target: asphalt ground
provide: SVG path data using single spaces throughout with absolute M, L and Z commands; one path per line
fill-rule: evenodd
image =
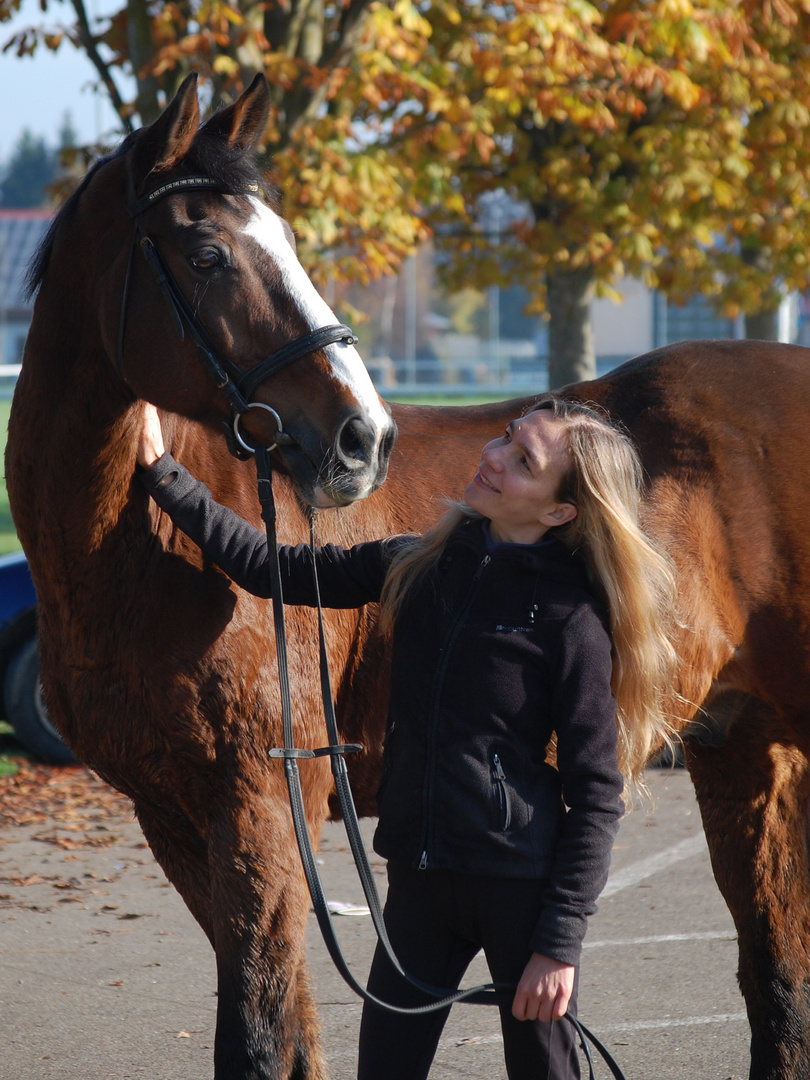
M 206 939 L 156 865 L 122 799 L 110 807 L 0 827 L 0 1080 L 205 1080 L 213 1076 L 212 1053 L 216 1006 L 214 958 Z M 737 958 L 734 927 L 712 877 L 691 783 L 685 771 L 652 771 L 649 778 L 655 801 L 654 813 L 639 808 L 624 819 L 615 848 L 610 879 L 588 933 L 580 981 L 580 1015 L 619 1060 L 629 1080 L 741 1080 L 748 1075 L 748 1027 L 735 976 Z M 455 1006 L 446 1028 L 430 1079 L 497 1080 L 505 1076 L 496 1010 L 480 1006 Z M 334 971 L 311 914 L 307 948 L 320 1011 L 324 1044 L 333 1080 L 353 1080 L 361 1005 Z M 328 899 L 339 904 L 364 905 L 341 825 L 327 825 L 319 855 Z M 354 970 L 364 982 L 373 949 L 373 928 L 367 914 L 334 915 L 338 934 Z M 486 981 L 486 970 L 479 958 L 469 971 L 469 982 Z M 385 888 L 385 865 L 371 856 L 381 891 Z M 598 1063 L 597 1077 L 610 1075 Z M 369 839 L 374 822 L 364 823 Z

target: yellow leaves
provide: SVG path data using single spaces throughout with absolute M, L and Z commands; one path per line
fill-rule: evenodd
M 807 103 L 796 99 L 790 99 L 775 104 L 770 111 L 772 122 L 775 127 L 784 127 L 798 129 L 806 129 L 810 124 L 810 110 Z
M 733 208 L 739 197 L 739 189 L 727 181 L 720 178 L 715 178 L 712 187 L 713 198 L 718 207 L 723 208 Z
M 641 264 L 650 263 L 654 261 L 654 254 L 651 242 L 647 236 L 640 232 L 633 232 L 631 236 L 632 249 L 634 258 Z
M 238 76 L 240 68 L 238 61 L 234 58 L 225 54 L 220 54 L 214 58 L 212 67 L 216 73 L 229 76 L 235 78 Z
M 656 17 L 665 20 L 675 21 L 682 18 L 691 18 L 695 10 L 690 0 L 660 0 L 655 6 L 655 13 Z
M 431 101 L 431 108 L 439 112 L 448 124 L 459 124 L 467 121 L 470 114 L 470 102 L 468 97 L 463 94 L 450 98 L 443 94 L 441 98 L 437 98 Z
M 693 61 L 699 63 L 705 63 L 713 44 L 705 28 L 696 20 L 692 18 L 684 18 L 675 24 L 674 35 L 679 42 L 682 53 L 687 56 Z
M 290 90 L 294 87 L 301 74 L 301 65 L 299 61 L 290 57 L 284 52 L 279 51 L 266 54 L 264 59 L 265 65 L 265 75 L 270 83 L 279 85 L 285 89 Z
M 486 164 L 490 161 L 491 155 L 495 148 L 495 142 L 492 138 L 481 131 L 475 131 L 473 134 L 473 142 L 480 158 Z
M 695 83 L 682 71 L 677 69 L 669 72 L 666 84 L 666 91 L 673 101 L 687 111 L 691 110 L 700 102 L 703 93 L 700 87 Z
M 393 9 L 394 14 L 405 30 L 429 38 L 433 30 L 430 24 L 420 13 L 415 5 L 409 0 L 397 0 Z

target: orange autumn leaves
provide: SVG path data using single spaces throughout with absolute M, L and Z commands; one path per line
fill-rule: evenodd
M 519 0 L 503 3 L 348 0 L 326 5 L 304 0 L 174 2 L 149 5 L 148 42 L 135 64 L 143 93 L 153 79 L 169 95 L 189 68 L 200 70 L 215 101 L 234 97 L 258 69 L 265 70 L 274 92 L 265 150 L 285 193 L 287 213 L 300 239 L 302 259 L 319 275 L 369 280 L 395 270 L 416 244 L 438 231 L 448 280 L 484 286 L 496 277 L 522 281 L 542 308 L 548 273 L 587 268 L 604 292 L 622 275 L 635 274 L 679 299 L 698 289 L 722 299 L 729 314 L 772 302 L 775 281 L 793 289 L 807 285 L 809 236 L 810 104 L 808 4 L 791 0 L 618 0 L 597 4 L 581 0 Z M 75 26 L 59 27 L 63 5 L 23 0 L 37 26 L 18 35 L 9 52 L 67 46 L 68 37 L 91 54 L 99 74 L 121 84 L 135 5 L 125 5 L 88 40 Z M 527 207 L 526 217 L 501 237 L 502 257 L 496 266 L 491 237 L 481 235 L 479 199 L 499 188 Z M 0 0 L 0 19 L 17 6 L 15 0 Z

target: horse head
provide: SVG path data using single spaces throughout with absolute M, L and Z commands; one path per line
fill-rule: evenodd
M 112 377 L 126 396 L 148 399 L 161 408 L 209 424 L 226 423 L 231 446 L 243 455 L 259 442 L 273 447 L 276 464 L 291 476 L 302 499 L 316 506 L 343 505 L 365 497 L 383 483 L 396 429 L 359 356 L 351 330 L 341 326 L 308 277 L 296 255 L 292 230 L 278 213 L 278 196 L 265 183 L 250 153 L 264 133 L 269 106 L 269 87 L 260 75 L 237 101 L 201 125 L 195 75 L 191 74 L 158 120 L 128 137 L 117 152 L 95 165 L 62 214 L 81 220 L 110 250 L 98 261 L 92 294 L 101 318 L 100 335 Z M 32 277 L 41 280 L 50 257 L 48 244 Z

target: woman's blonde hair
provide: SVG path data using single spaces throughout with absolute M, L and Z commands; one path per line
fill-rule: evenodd
M 577 506 L 577 517 L 553 531 L 570 550 L 582 553 L 593 586 L 608 609 L 614 649 L 612 688 L 617 704 L 618 752 L 620 769 L 625 777 L 638 782 L 652 750 L 671 741 L 672 729 L 665 713 L 665 701 L 672 692 L 677 658 L 666 629 L 675 624 L 675 583 L 669 560 L 654 547 L 638 523 L 643 482 L 641 462 L 630 438 L 599 407 L 546 394 L 527 411 L 547 410 L 565 426 L 570 454 L 570 465 L 562 480 L 556 499 Z M 406 594 L 419 577 L 435 566 L 452 532 L 464 520 L 482 517 L 466 504 L 456 502 L 430 531 L 403 546 L 392 562 L 382 594 L 382 625 L 389 633 Z

